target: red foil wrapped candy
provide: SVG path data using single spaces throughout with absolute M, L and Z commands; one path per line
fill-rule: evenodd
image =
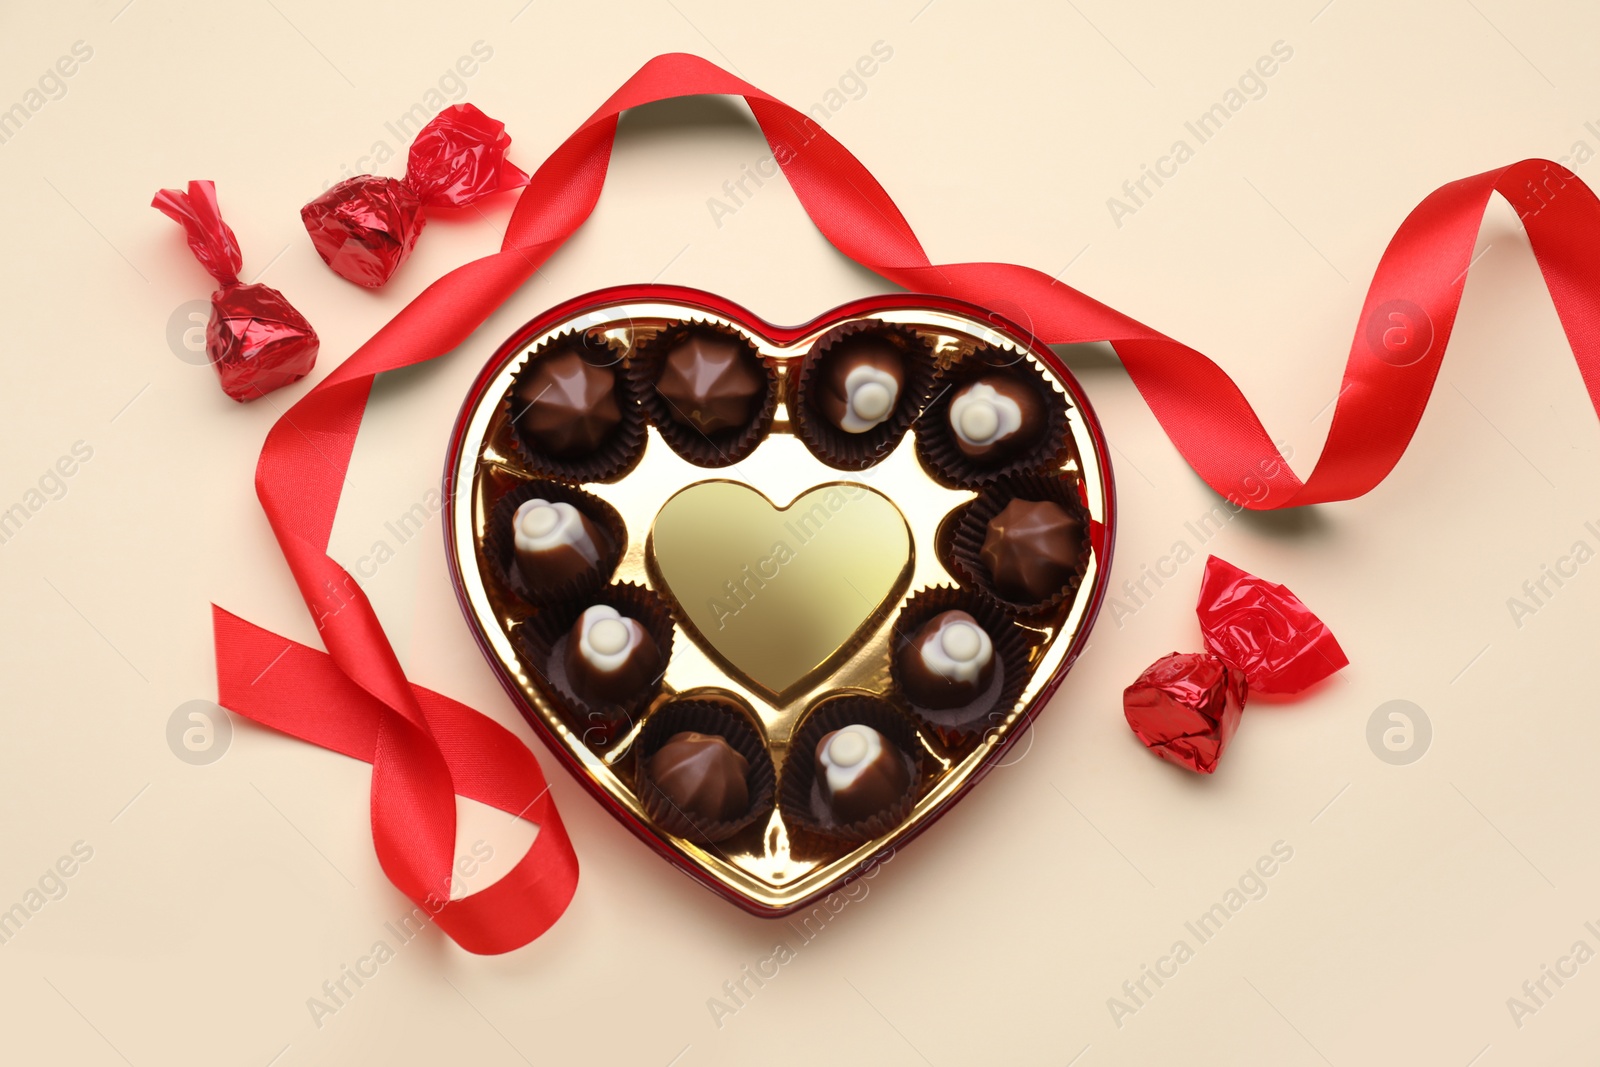
M 410 254 L 424 224 L 423 207 L 464 207 L 495 193 L 527 185 L 529 176 L 504 158 L 512 142 L 503 125 L 468 103 L 446 108 L 420 131 L 409 152 L 406 177 L 400 180 L 363 174 L 339 183 L 301 208 L 302 220 L 320 256 L 341 277 L 372 289 L 384 285 Z
M 213 181 L 190 181 L 187 191 L 160 189 L 151 204 L 184 227 L 191 252 L 221 286 L 212 295 L 212 314 L 206 330 L 206 350 L 225 393 L 238 402 L 249 401 L 304 377 L 313 368 L 320 344 L 312 326 L 276 289 L 260 284 L 242 284 L 237 276 L 243 261 L 235 234 L 221 218 Z
M 1197 607 L 1206 653 L 1170 653 L 1148 668 L 1124 692 L 1124 714 L 1137 737 L 1159 757 L 1199 773 L 1210 774 L 1236 732 L 1249 691 L 1285 695 L 1300 692 L 1347 665 L 1347 658 L 1329 629 L 1286 587 L 1264 581 L 1214 556 L 1208 559 Z
M 1159 757 L 1200 773 L 1213 773 L 1222 752 L 1237 730 L 1247 693 L 1246 678 L 1210 653 L 1171 653 L 1148 667 L 1124 693 L 1124 712 L 1137 737 Z

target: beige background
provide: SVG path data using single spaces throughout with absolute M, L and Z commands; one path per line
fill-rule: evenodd
M 1333 626 L 1354 664 L 1306 701 L 1253 708 L 1216 778 L 1200 781 L 1151 759 L 1121 720 L 1119 690 L 1160 653 L 1195 647 L 1196 561 L 1119 628 L 1107 615 L 1022 755 L 890 865 L 748 1003 L 716 1026 L 707 1001 L 794 931 L 740 914 L 655 859 L 581 791 L 524 728 L 473 646 L 448 588 L 438 525 L 400 549 L 369 586 L 413 677 L 509 722 L 541 755 L 584 866 L 577 902 L 546 938 L 505 958 L 476 959 L 428 931 L 318 1027 L 306 1003 L 410 909 L 376 867 L 366 819 L 367 767 L 239 722 L 221 761 L 192 767 L 168 748 L 167 723 L 180 704 L 214 696 L 209 602 L 306 641 L 314 634 L 252 496 L 251 471 L 265 429 L 306 383 L 240 408 L 166 331 L 175 310 L 209 291 L 173 225 L 145 206 L 157 187 L 213 177 L 253 272 L 289 295 L 323 335 L 323 375 L 435 276 L 497 244 L 488 222 L 435 221 L 394 283 L 372 295 L 330 275 L 300 229 L 296 209 L 365 153 L 478 41 L 493 52 L 463 90 L 513 132 L 516 159 L 530 168 L 652 53 L 697 51 L 802 108 L 818 102 L 878 40 L 894 54 L 827 123 L 895 195 L 935 260 L 1006 259 L 1034 265 L 1209 352 L 1234 374 L 1304 473 L 1319 448 L 1367 278 L 1402 216 L 1436 185 L 1523 157 L 1600 148 L 1595 14 L 1572 4 L 1472 0 L 1187 4 L 808 3 L 784 11 L 718 0 L 373 5 L 364 10 L 285 0 L 232 4 L 110 1 L 9 7 L 0 38 L 0 106 L 10 107 L 80 40 L 94 53 L 0 150 L 0 283 L 7 325 L 0 406 L 0 510 L 18 501 L 80 440 L 92 456 L 0 551 L 5 743 L 0 749 L 0 909 L 20 901 L 76 843 L 93 855 L 0 951 L 1 1055 L 10 1064 L 667 1063 L 1448 1064 L 1592 1063 L 1600 965 L 1591 961 L 1518 1027 L 1506 1000 L 1600 927 L 1594 652 L 1600 581 L 1586 566 L 1518 628 L 1506 601 L 1581 540 L 1600 548 L 1596 424 L 1515 216 L 1497 201 L 1485 223 L 1451 354 L 1417 440 L 1394 477 L 1366 499 L 1289 515 L 1237 518 L 1205 548 L 1294 588 Z M 654 279 L 708 288 L 788 322 L 883 286 L 826 248 L 782 183 L 771 183 L 718 227 L 706 203 L 765 150 L 740 105 L 661 106 L 624 122 L 606 198 L 586 230 L 452 358 L 382 383 L 352 471 L 335 549 L 350 560 L 437 482 L 446 435 L 468 383 L 503 335 L 551 303 L 605 285 Z M 1070 353 L 1114 444 L 1122 512 L 1116 583 L 1156 563 L 1215 500 L 1183 463 L 1107 352 Z M 1294 57 L 1155 197 L 1116 226 L 1105 203 L 1280 40 Z M 1368 748 L 1368 717 L 1396 698 L 1423 708 L 1434 734 L 1422 760 L 1390 766 Z M 1207 945 L 1184 930 L 1280 840 L 1294 855 Z M 1182 937 L 1195 956 L 1119 1027 L 1107 1002 Z M 461 847 L 494 851 L 481 885 L 526 845 L 504 818 L 468 810 Z

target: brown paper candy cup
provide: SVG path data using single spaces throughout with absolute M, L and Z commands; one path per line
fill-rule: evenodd
M 911 811 L 923 783 L 921 759 L 922 746 L 916 731 L 905 715 L 885 700 L 868 695 L 847 695 L 826 700 L 812 709 L 793 735 L 780 777 L 780 808 L 791 831 L 800 830 L 845 843 L 857 844 L 882 836 L 904 821 Z M 852 724 L 863 724 L 879 731 L 907 762 L 910 782 L 903 796 L 885 810 L 869 818 L 850 823 L 835 822 L 815 774 L 815 750 L 823 735 Z
M 573 727 L 594 747 L 604 746 L 627 732 L 640 718 L 659 692 L 666 664 L 670 662 L 674 632 L 670 609 L 660 596 L 646 587 L 631 583 L 617 583 L 602 588 L 594 596 L 545 607 L 518 629 L 519 650 L 525 663 L 556 697 Z M 624 616 L 637 620 L 656 643 L 664 666 L 663 672 L 628 700 L 611 703 L 590 701 L 574 690 L 566 669 L 565 657 L 571 629 L 583 612 L 594 605 L 608 605 Z
M 751 722 L 726 702 L 712 699 L 686 698 L 664 703 L 649 714 L 633 746 L 636 756 L 637 795 L 647 815 L 662 831 L 703 844 L 725 840 L 768 817 L 774 806 L 776 772 L 764 739 Z M 680 808 L 658 787 L 649 774 L 649 759 L 676 734 L 687 731 L 720 736 L 749 763 L 746 778 L 750 799 L 748 809 L 736 819 L 721 821 L 701 820 Z
M 1023 619 L 1038 618 L 1056 613 L 1074 597 L 1086 571 L 1091 554 L 1088 514 L 1078 496 L 1077 486 L 1069 478 L 1047 475 L 1024 475 L 1003 480 L 985 489 L 958 513 L 950 549 L 954 569 L 962 581 L 1005 611 Z M 990 521 L 1013 499 L 1053 502 L 1078 519 L 1081 527 L 1081 541 L 1075 566 L 1068 577 L 1054 593 L 1040 601 L 1020 601 L 1003 593 L 996 588 L 992 575 L 980 556 Z
M 538 606 L 564 603 L 590 596 L 609 581 L 627 547 L 628 535 L 622 516 L 608 503 L 569 484 L 545 480 L 536 480 L 515 486 L 497 501 L 491 512 L 482 542 L 482 550 L 497 580 L 507 589 L 526 602 Z M 596 526 L 604 541 L 597 566 L 588 574 L 579 576 L 559 585 L 535 587 L 517 565 L 513 520 L 518 507 L 533 498 L 570 504 Z
M 502 408 L 512 429 L 512 437 L 521 461 L 536 473 L 571 482 L 609 481 L 625 473 L 642 456 L 646 441 L 646 426 L 643 414 L 629 393 L 622 355 L 608 340 L 592 332 L 571 330 L 550 339 L 529 355 L 517 372 L 513 385 L 502 401 Z M 612 370 L 616 377 L 614 389 L 622 420 L 591 454 L 564 458 L 551 454 L 521 431 L 518 421 L 523 412 L 515 391 L 525 375 L 531 373 L 541 358 L 568 350 L 579 347 L 586 361 Z
M 627 388 L 640 409 L 674 451 L 697 466 L 714 468 L 729 466 L 747 457 L 762 442 L 771 426 L 780 396 L 780 381 L 776 365 L 762 358 L 754 343 L 743 333 L 718 323 L 692 320 L 674 324 L 638 346 L 627 364 Z M 765 377 L 766 389 L 749 421 L 745 425 L 704 433 L 674 417 L 673 405 L 656 389 L 665 357 L 679 344 L 698 333 L 735 341 Z
M 1014 709 L 1031 673 L 1029 659 L 1031 644 L 1025 633 L 998 605 L 972 591 L 947 585 L 918 590 L 905 602 L 896 621 L 890 653 L 891 675 L 894 695 L 917 720 L 936 734 L 945 745 L 955 748 L 982 735 L 1005 720 Z M 954 708 L 936 709 L 920 705 L 905 689 L 900 662 L 901 654 L 919 630 L 933 617 L 950 610 L 965 611 L 991 638 L 995 669 L 988 685 L 968 703 Z
M 938 373 L 932 382 L 932 396 L 915 423 L 917 454 L 925 469 L 940 483 L 959 488 L 980 488 L 1007 476 L 1059 466 L 1067 457 L 1070 449 L 1065 395 L 1024 354 L 984 345 Z M 950 424 L 950 405 L 957 391 L 979 378 L 991 375 L 1006 376 L 1039 393 L 1045 415 L 1041 432 L 1030 446 L 1005 460 L 978 461 L 961 452 Z
M 802 359 L 791 391 L 789 409 L 798 435 L 814 455 L 829 465 L 843 470 L 860 470 L 873 466 L 894 450 L 919 414 L 929 394 L 935 373 L 935 361 L 925 341 L 911 328 L 871 319 L 845 323 L 823 334 Z M 904 357 L 905 380 L 893 412 L 884 422 L 862 433 L 850 433 L 838 427 L 822 413 L 816 401 L 828 363 L 853 342 L 866 338 L 881 339 L 898 349 Z

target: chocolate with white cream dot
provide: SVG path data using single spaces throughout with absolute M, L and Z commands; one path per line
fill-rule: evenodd
M 948 416 L 952 437 L 958 450 L 969 459 L 986 464 L 1002 463 L 1015 457 L 1034 445 L 1045 430 L 1047 418 L 1043 400 L 1036 388 L 1009 374 L 990 374 L 979 378 L 957 389 L 950 402 Z
M 518 568 L 525 579 L 535 588 L 558 586 L 593 572 L 599 565 L 606 536 L 578 509 L 569 503 L 533 498 L 519 505 L 512 519 L 514 551 Z
M 906 358 L 899 349 L 880 337 L 869 335 L 843 340 L 825 355 L 815 394 L 816 407 L 828 421 L 845 433 L 860 434 L 875 429 L 894 414 L 906 382 Z
M 914 704 L 928 709 L 941 710 L 962 707 L 977 699 L 992 682 L 995 668 L 994 644 L 991 636 L 973 616 L 962 610 L 948 610 L 933 616 L 898 650 L 899 678 L 907 696 Z
M 661 653 L 651 634 L 636 620 L 626 617 L 609 605 L 594 605 L 583 612 L 570 631 L 565 658 L 568 681 L 577 695 L 587 700 L 605 703 L 624 702 L 634 697 L 659 678 L 665 667 Z
M 824 735 L 819 741 L 815 753 L 817 783 L 836 821 L 846 824 L 868 819 L 888 809 L 902 797 L 910 784 L 910 773 L 904 758 L 897 748 L 877 730 L 863 724 L 852 724 Z

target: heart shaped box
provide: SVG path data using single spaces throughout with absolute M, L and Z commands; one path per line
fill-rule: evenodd
M 500 347 L 473 384 L 451 435 L 444 478 L 447 556 L 457 597 L 478 643 L 506 690 L 561 762 L 607 809 L 654 851 L 715 892 L 753 914 L 775 918 L 795 912 L 855 878 L 920 834 L 994 768 L 1052 696 L 1084 646 L 1108 585 L 1115 521 L 1113 481 L 1102 430 L 1079 386 L 1057 357 L 1020 327 L 978 306 L 940 297 L 895 294 L 856 300 L 797 327 L 778 327 L 715 295 L 673 286 L 639 285 L 605 289 L 565 302 L 525 325 Z M 790 380 L 812 343 L 837 326 L 869 319 L 917 331 L 942 368 L 977 350 L 1008 350 L 1040 372 L 1066 400 L 1066 458 L 1048 471 L 1073 489 L 1087 514 L 1090 555 L 1074 597 L 1044 618 L 1023 618 L 1031 672 L 1019 694 L 980 736 L 953 741 L 925 724 L 913 730 L 921 777 L 905 818 L 865 841 L 828 840 L 788 823 L 781 806 L 743 833 L 712 845 L 678 836 L 653 822 L 635 787 L 640 773 L 631 746 L 654 708 L 683 695 L 728 701 L 767 743 L 775 768 L 783 768 L 789 740 L 814 707 L 832 695 L 894 696 L 888 661 L 898 611 L 908 593 L 964 582 L 949 556 L 953 522 L 978 493 L 942 485 L 915 456 L 915 425 L 881 461 L 860 472 L 826 464 L 804 446 L 795 428 Z M 746 459 L 726 468 L 699 467 L 677 454 L 651 425 L 642 458 L 617 478 L 581 486 L 620 513 L 628 534 L 613 580 L 650 586 L 672 606 L 674 634 L 662 692 L 642 715 L 599 745 L 585 738 L 556 693 L 540 680 L 518 635 L 537 611 L 510 590 L 486 551 L 489 516 L 505 493 L 540 475 L 518 451 L 505 402 L 518 370 L 542 344 L 576 330 L 608 340 L 625 357 L 669 325 L 691 321 L 731 329 L 749 338 L 767 365 L 780 367 L 785 389 L 766 437 Z M 880 485 L 909 539 L 908 558 L 855 630 L 795 685 L 761 684 L 761 647 L 720 651 L 710 646 L 684 604 L 673 597 L 656 558 L 656 535 L 690 544 L 697 531 L 657 528 L 669 500 L 701 482 L 724 487 L 716 505 L 755 515 L 762 509 L 730 498 L 752 489 L 780 516 L 817 488 Z M 692 583 L 696 559 L 675 559 L 676 582 Z M 858 539 L 895 528 L 892 520 L 846 530 Z M 780 645 L 790 638 L 780 623 L 769 638 Z M 834 545 L 834 560 L 860 562 Z M 893 565 L 864 578 L 884 582 Z

